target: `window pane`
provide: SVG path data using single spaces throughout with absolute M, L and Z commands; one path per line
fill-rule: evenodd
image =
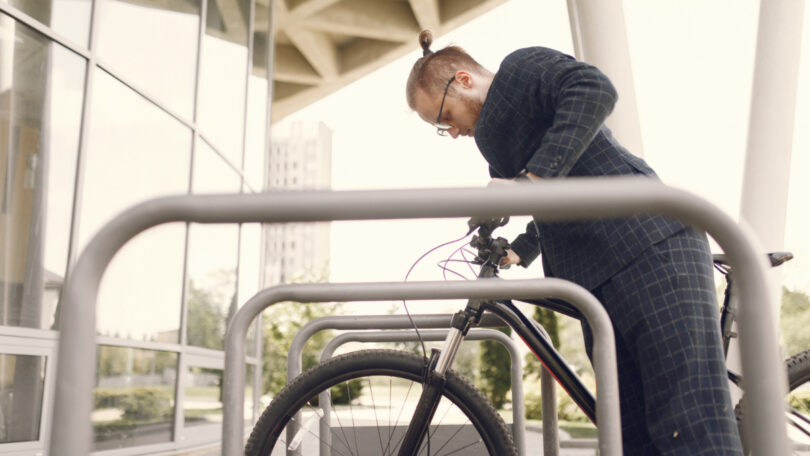
M 54 309 L 60 293 L 67 260 L 82 104 L 85 60 L 52 42 L 0 12 L 0 134 L 0 305 L 0 324 L 50 329 L 53 324 Z
M 249 81 L 248 118 L 246 124 L 244 169 L 243 173 L 246 179 L 244 192 L 262 192 L 265 174 L 265 145 L 268 123 L 266 114 L 267 110 L 267 79 L 251 76 Z
M 180 0 L 167 2 L 111 0 L 100 0 L 98 26 L 98 55 L 103 62 L 108 63 L 128 79 L 183 116 L 192 117 L 194 94 L 200 7 L 199 0 Z
M 222 422 L 222 386 L 223 370 L 195 367 L 189 367 L 185 391 L 184 412 L 184 425 L 188 427 Z
M 241 235 L 239 269 L 239 304 L 240 306 L 257 293 L 259 289 L 260 269 L 260 261 L 261 245 L 260 241 L 261 231 L 261 226 L 257 224 L 243 224 L 241 227 Z
M 253 398 L 254 388 L 254 377 L 256 369 L 255 365 L 247 365 L 246 368 L 244 407 L 244 417 L 247 422 L 253 419 L 253 414 L 254 402 Z M 258 419 L 257 415 L 256 419 Z
M 244 130 L 245 89 L 247 64 L 247 29 L 246 20 L 249 16 L 249 0 L 208 0 L 207 6 L 208 16 L 206 32 L 203 38 L 200 74 L 200 87 L 198 121 L 203 133 L 212 143 L 237 169 L 241 169 L 242 145 Z
M 129 339 L 170 343 L 178 343 L 182 296 L 182 282 L 185 224 L 169 224 L 150 229 L 139 235 L 125 245 L 112 260 L 101 281 L 98 298 L 97 331 L 102 335 Z
M 270 28 L 270 18 L 269 3 L 256 2 L 254 9 L 254 21 L 253 68 L 252 75 L 267 79 L 267 42 L 268 32 Z
M 188 270 L 188 344 L 213 349 L 223 349 L 224 334 L 227 319 L 236 311 L 236 269 L 237 263 L 238 225 L 233 224 L 211 225 L 195 225 L 190 226 L 189 237 Z M 234 170 L 204 142 L 198 140 L 194 162 L 193 193 L 237 193 L 239 188 L 240 179 Z
M 95 231 L 125 208 L 147 199 L 165 195 L 186 193 L 188 188 L 191 136 L 190 130 L 103 71 L 96 70 L 90 130 L 82 199 L 80 235 L 82 247 Z
M 46 25 L 52 27 L 55 31 L 82 46 L 87 46 L 89 33 L 92 0 L 50 0 L 42 1 L 20 0 L 10 0 L 11 5 L 17 8 Z
M 171 441 L 173 434 L 174 388 L 177 371 L 177 353 L 109 346 L 99 346 L 97 383 L 94 389 L 94 410 L 91 416 L 94 432 L 94 451 Z
M 83 188 L 81 199 L 80 244 L 83 248 L 90 236 L 104 224 L 126 208 L 147 199 L 170 194 L 185 194 L 188 188 L 191 132 L 184 126 L 104 72 L 96 69 L 91 120 Z M 113 261 L 102 281 L 99 302 L 98 330 L 101 334 L 131 338 L 177 342 L 181 301 L 184 239 L 184 224 L 173 224 L 150 229 L 128 244 Z M 123 313 L 131 317 L 120 318 Z
M 261 269 L 260 265 L 261 243 L 261 226 L 257 224 L 242 224 L 241 229 L 240 254 L 239 261 L 238 304 L 240 307 L 258 292 Z M 252 325 L 248 333 L 246 342 L 247 346 L 247 354 L 251 356 L 256 356 L 255 337 L 255 325 Z
M 257 2 L 255 6 L 254 20 L 253 69 L 248 81 L 247 113 L 248 117 L 246 123 L 244 173 L 248 187 L 243 191 L 262 191 L 264 182 L 265 164 L 266 135 L 269 124 L 267 117 L 267 90 L 268 86 L 267 69 L 267 35 L 270 23 L 268 6 Z
M 37 356 L 0 354 L 0 416 L 7 417 L 0 428 L 0 443 L 4 443 L 39 440 L 40 424 L 45 373 L 45 357 Z

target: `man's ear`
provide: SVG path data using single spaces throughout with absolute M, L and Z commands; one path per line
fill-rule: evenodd
M 473 85 L 473 75 L 466 71 L 462 70 L 458 70 L 455 74 L 455 78 L 457 82 L 466 88 L 471 88 Z

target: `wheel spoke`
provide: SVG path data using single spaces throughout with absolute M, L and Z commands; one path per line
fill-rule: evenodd
M 416 454 L 433 456 L 450 454 L 457 456 L 471 455 L 470 448 L 484 446 L 492 454 L 515 456 L 516 451 L 503 421 L 496 411 L 483 400 L 470 383 L 453 372 L 448 374 L 446 387 L 441 391 L 439 404 L 431 418 L 431 423 L 414 422 L 414 411 L 423 393 L 424 360 L 414 355 L 390 350 L 370 350 L 338 356 L 305 372 L 279 392 L 258 421 L 246 446 L 246 456 L 292 453 L 310 455 L 318 454 L 318 447 L 336 456 L 396 456 L 401 447 L 408 425 L 430 425 Z M 372 426 L 376 428 L 377 438 L 375 444 Z
M 789 414 L 789 418 L 790 424 L 808 437 L 810 437 L 810 432 L 807 428 L 806 425 L 810 425 L 810 420 L 805 416 L 793 409 L 791 409 Z M 803 422 L 806 426 L 804 426 L 796 420 Z
M 308 429 L 303 425 L 305 423 L 297 423 L 300 427 L 299 433 L 302 430 L 310 434 L 316 438 L 321 442 L 328 445 L 330 448 L 340 454 L 340 456 L 346 456 L 345 454 L 339 451 L 332 445 L 325 441 L 319 434 L 315 433 Z M 296 422 L 298 421 L 294 417 L 289 421 Z M 284 443 L 284 448 L 287 448 L 287 443 L 282 440 L 282 443 Z M 314 409 L 308 402 L 307 404 L 308 407 Z M 351 451 L 348 445 L 347 448 Z
M 349 386 L 350 380 L 347 380 L 345 383 L 347 392 L 348 402 L 350 413 L 351 418 L 355 444 L 355 448 L 357 449 L 359 455 L 360 448 L 357 442 L 357 428 L 355 422 L 355 418 L 352 403 L 350 388 Z
M 373 389 L 371 382 L 371 377 L 366 377 L 368 383 L 370 396 L 372 403 L 372 408 L 374 412 L 374 415 L 376 426 L 381 452 L 383 451 L 382 437 L 380 433 L 380 426 L 377 414 L 377 410 L 376 405 L 374 398 Z
M 480 440 L 471 443 L 465 446 L 452 451 L 448 453 L 445 454 L 448 456 L 457 453 L 473 446 L 479 444 L 483 443 L 483 441 L 479 439 Z
M 342 443 L 344 443 L 348 452 L 353 456 L 355 455 L 351 448 L 351 446 L 345 433 L 345 427 L 342 425 L 339 414 L 335 411 L 334 404 L 330 404 L 330 408 L 336 419 L 338 423 L 338 426 L 341 432 L 343 439 Z M 332 426 L 330 425 L 330 431 L 339 441 L 341 436 L 337 434 Z M 311 404 L 307 401 L 307 405 L 309 408 L 313 408 Z M 331 443 L 329 446 L 332 447 Z
M 457 427 L 454 433 L 447 438 L 442 446 L 438 449 L 436 451 L 437 454 L 446 446 L 451 442 L 456 435 L 464 429 L 464 427 L 469 421 L 467 423 L 463 423 Z M 464 447 L 462 448 L 467 448 L 471 445 L 474 445 L 480 442 L 480 440 Z M 435 429 L 431 435 L 436 433 L 438 430 L 438 426 L 436 426 Z M 429 454 L 426 456 L 430 456 Z
M 432 425 L 433 427 L 433 431 L 428 430 L 428 436 L 427 434 L 428 443 L 429 445 L 431 439 L 433 438 L 436 433 L 439 429 L 439 425 L 443 422 L 452 407 L 452 403 L 449 404 L 445 409 L 444 413 L 440 419 Z M 429 447 L 426 446 L 422 448 L 429 451 Z M 436 451 L 440 451 L 446 444 L 441 447 Z M 421 455 L 421 449 L 420 452 L 417 456 Z M 429 452 L 428 456 L 430 456 Z
M 409 385 L 408 390 L 401 406 L 396 420 L 393 427 L 394 431 L 398 425 L 408 399 L 415 383 L 411 382 Z M 405 433 L 399 438 L 393 446 L 390 445 L 392 439 L 393 439 L 394 434 L 392 431 L 391 437 L 388 442 L 388 446 L 386 446 L 386 451 L 389 447 L 393 455 L 394 449 L 398 448 L 400 444 L 404 438 Z

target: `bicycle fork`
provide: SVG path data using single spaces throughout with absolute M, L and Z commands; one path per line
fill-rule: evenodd
M 415 456 L 426 436 L 428 440 L 428 449 L 430 444 L 429 427 L 441 399 L 447 372 L 452 364 L 463 340 L 473 323 L 477 323 L 482 313 L 479 303 L 471 301 L 465 309 L 454 315 L 449 332 L 440 350 L 434 349 L 425 371 L 423 382 L 423 390 L 415 412 L 406 432 L 398 456 Z M 431 456 L 428 451 L 427 456 Z

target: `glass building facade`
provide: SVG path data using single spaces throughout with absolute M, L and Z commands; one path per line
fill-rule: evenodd
M 254 192 L 264 189 L 269 99 L 267 37 L 270 27 L 267 2 L 259 0 L 0 0 L 0 307 L 0 454 L 43 454 L 47 448 L 53 392 L 62 287 L 78 255 L 96 231 L 119 212 L 140 201 L 161 195 Z M 229 316 L 262 286 L 261 227 L 257 225 L 202 225 L 175 223 L 152 228 L 130 241 L 112 261 L 100 286 L 97 319 L 97 377 L 94 394 L 94 451 L 100 454 L 168 453 L 220 441 L 222 412 L 221 395 L 224 333 Z M 261 359 L 256 337 L 249 346 L 246 420 L 253 420 L 258 404 Z

